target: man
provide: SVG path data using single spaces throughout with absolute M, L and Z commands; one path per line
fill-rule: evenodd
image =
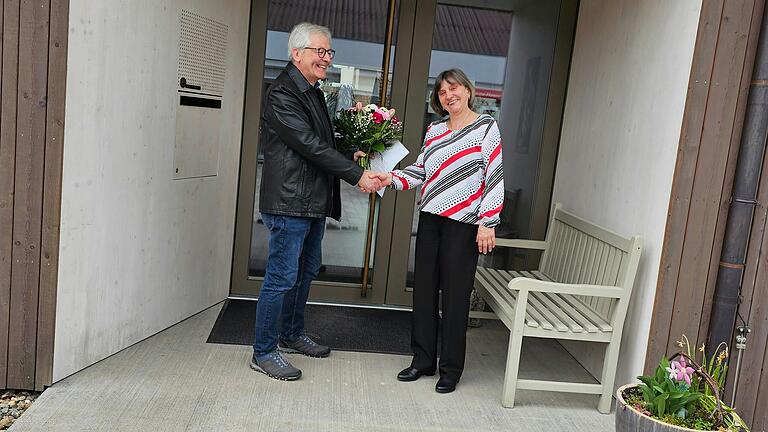
M 268 257 L 265 276 L 257 305 L 254 352 L 250 365 L 252 369 L 281 380 L 295 380 L 301 378 L 301 371 L 292 366 L 279 351 L 300 353 L 312 357 L 328 357 L 330 349 L 313 341 L 304 333 L 304 312 L 311 282 L 317 276 L 321 263 L 321 244 L 327 215 L 339 220 L 341 211 L 339 178 L 369 193 L 381 187 L 380 181 L 335 149 L 332 125 L 319 84 L 324 79 L 335 53 L 331 48 L 331 36 L 328 28 L 308 23 L 301 23 L 294 27 L 289 37 L 288 46 L 291 60 L 269 89 L 262 119 L 264 161 L 259 204 L 263 222 L 270 232 Z

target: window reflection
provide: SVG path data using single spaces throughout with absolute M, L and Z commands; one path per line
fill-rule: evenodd
M 330 113 L 349 107 L 358 101 L 378 104 L 383 71 L 382 64 L 387 17 L 388 0 L 357 2 L 298 0 L 271 0 L 268 9 L 268 25 L 263 86 L 264 92 L 284 68 L 288 60 L 287 46 L 290 30 L 298 23 L 307 21 L 327 26 L 333 34 L 332 45 L 336 52 L 332 65 L 328 70 L 327 78 L 321 85 Z M 326 232 L 323 244 L 323 264 L 317 280 L 356 283 L 361 283 L 363 259 L 366 238 L 369 203 L 368 195 L 360 193 L 356 188 L 342 181 L 342 222 L 326 218 Z M 260 150 L 258 157 L 256 187 L 249 265 L 249 277 L 260 277 L 264 275 L 268 250 L 268 231 L 262 223 L 258 209 L 258 199 L 262 170 L 263 157 Z M 369 264 L 373 267 L 373 253 Z M 368 273 L 371 280 L 373 272 Z M 390 55 L 394 55 L 394 46 Z
M 430 109 L 428 99 L 434 84 L 434 77 L 444 70 L 456 67 L 465 71 L 477 88 L 475 111 L 492 115 L 499 123 L 503 142 L 505 198 L 501 225 L 496 227 L 496 237 L 511 238 L 526 238 L 530 236 L 532 209 L 537 198 L 549 201 L 550 197 L 536 197 L 536 190 L 542 168 L 540 158 L 557 28 L 561 0 L 544 0 L 537 2 L 529 2 L 512 12 L 465 6 L 438 4 L 429 72 L 429 84 L 425 93 L 425 113 L 424 132 L 429 123 L 440 118 Z M 505 248 L 497 248 L 491 256 L 481 256 L 481 261 L 484 266 L 521 267 L 527 261 L 524 251 L 511 251 Z M 414 212 L 407 282 L 408 286 L 413 286 L 415 235 L 418 222 L 418 206 L 414 207 Z

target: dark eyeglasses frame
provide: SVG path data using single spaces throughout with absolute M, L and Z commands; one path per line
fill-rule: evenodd
M 328 54 L 331 60 L 335 57 L 336 51 L 332 49 L 327 49 L 320 47 L 313 47 L 307 46 L 302 49 L 311 49 L 315 51 L 320 58 L 323 58 Z

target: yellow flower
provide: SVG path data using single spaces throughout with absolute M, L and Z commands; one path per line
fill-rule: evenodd
M 722 350 L 718 356 L 718 361 L 721 362 L 725 360 L 728 356 L 728 351 L 727 346 L 723 351 Z

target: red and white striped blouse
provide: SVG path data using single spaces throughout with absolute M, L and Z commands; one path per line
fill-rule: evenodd
M 392 171 L 393 179 L 392 186 L 398 190 L 406 190 L 421 185 L 421 199 L 419 205 L 421 211 L 443 216 L 462 222 L 492 227 L 500 223 L 499 215 L 503 205 L 504 191 L 500 132 L 497 123 L 493 117 L 483 113 L 472 123 L 459 130 L 449 130 L 445 120 L 432 123 L 428 128 L 423 146 L 415 163 L 401 170 Z

